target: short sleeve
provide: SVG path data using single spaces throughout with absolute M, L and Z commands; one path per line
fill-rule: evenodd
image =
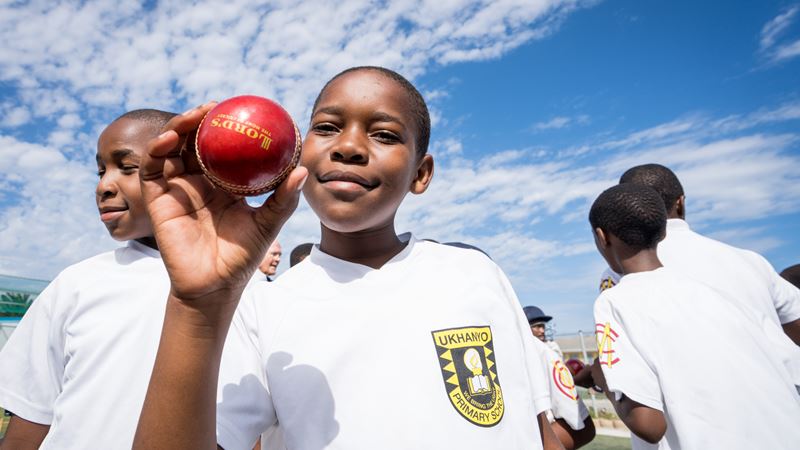
M 563 419 L 574 430 L 581 430 L 584 426 L 583 422 L 588 415 L 588 411 L 579 398 L 572 374 L 558 355 L 535 337 L 531 336 L 534 345 L 540 353 L 542 363 L 548 383 L 552 417 Z
M 779 318 L 781 324 L 785 324 L 800 319 L 800 290 L 783 278 L 772 269 L 772 283 L 771 290 L 773 303 Z
M 0 353 L 0 406 L 26 420 L 36 423 L 50 425 L 53 420 L 53 410 L 56 399 L 61 392 L 65 361 L 64 352 L 64 325 L 61 319 L 54 311 L 56 304 L 69 301 L 69 293 L 65 292 L 64 283 L 56 278 L 34 301 L 12 334 Z
M 253 290 L 249 289 L 245 292 L 234 317 L 225 342 L 221 361 L 217 392 L 217 443 L 226 450 L 251 450 L 261 433 L 277 423 L 276 415 L 271 399 L 261 357 L 255 307 L 252 300 Z
M 527 320 L 518 299 L 515 294 L 511 285 L 504 273 L 498 267 L 497 271 L 505 292 L 506 299 L 508 300 L 511 308 L 516 316 L 517 330 L 519 334 L 525 354 L 525 363 L 530 382 L 532 399 L 534 404 L 534 410 L 537 415 L 551 409 L 551 405 L 548 385 L 545 368 L 542 363 L 541 354 L 533 347 L 532 337 Z
M 598 359 L 609 389 L 616 393 L 618 399 L 622 394 L 641 404 L 663 412 L 662 394 L 656 373 L 640 350 L 641 344 L 637 347 L 621 319 L 619 311 L 614 308 L 607 295 L 609 291 L 600 295 L 595 304 L 594 313 L 596 324 L 596 337 L 598 348 Z
M 598 291 L 602 292 L 615 286 L 620 280 L 621 276 L 615 272 L 608 266 L 601 275 L 598 285 Z

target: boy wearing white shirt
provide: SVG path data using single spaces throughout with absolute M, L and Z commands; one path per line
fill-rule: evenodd
M 779 336 L 786 334 L 795 344 L 800 345 L 800 290 L 784 280 L 762 256 L 754 252 L 737 248 L 701 235 L 691 230 L 685 219 L 686 211 L 684 191 L 679 179 L 669 168 L 656 164 L 645 164 L 628 169 L 620 178 L 620 183 L 634 183 L 652 188 L 660 195 L 667 211 L 668 217 L 665 239 L 658 246 L 658 256 L 663 264 L 705 283 L 723 292 L 732 300 L 751 311 L 759 322 Z M 778 338 L 776 345 L 783 346 Z
M 533 357 L 526 322 L 512 289 L 498 267 L 478 252 L 397 237 L 393 223 L 396 212 L 407 193 L 423 194 L 433 175 L 433 160 L 427 150 L 431 122 L 422 96 L 406 79 L 390 70 L 374 66 L 345 70 L 325 85 L 312 109 L 311 126 L 303 144 L 302 165 L 293 171 L 260 208 L 252 208 L 240 198 L 214 188 L 203 176 L 192 153 L 176 153 L 213 105 L 207 104 L 174 119 L 151 145 L 142 174 L 143 190 L 171 280 L 163 333 L 134 448 L 213 448 L 215 444 L 228 450 L 248 449 L 264 431 L 268 445 L 275 431 L 291 449 L 345 448 L 350 449 L 462 448 L 561 449 L 542 411 L 548 397 L 540 363 Z M 244 287 L 268 245 L 297 205 L 300 189 L 321 222 L 321 241 L 311 256 L 271 283 L 259 283 L 242 297 Z
M 616 287 L 602 292 L 594 305 L 599 357 L 592 368 L 593 379 L 605 392 L 620 417 L 633 432 L 648 442 L 655 443 L 665 436 L 672 449 L 750 449 L 754 448 L 791 449 L 800 441 L 800 397 L 785 364 L 771 352 L 763 328 L 752 322 L 751 317 L 712 288 L 662 266 L 655 250 L 665 231 L 667 213 L 658 194 L 650 188 L 633 184 L 621 184 L 604 191 L 591 207 L 590 218 L 598 250 L 614 271 L 624 275 Z M 720 377 L 717 367 L 731 368 Z
M 96 190 L 96 200 L 100 217 L 114 239 L 129 242 L 126 247 L 92 257 L 67 268 L 38 296 L 0 353 L 0 405 L 13 413 L 2 448 L 103 449 L 130 449 L 153 363 L 164 315 L 165 296 L 169 289 L 167 274 L 156 246 L 151 224 L 142 199 L 138 169 L 146 144 L 174 114 L 155 110 L 135 110 L 120 116 L 100 134 L 96 157 L 99 179 Z

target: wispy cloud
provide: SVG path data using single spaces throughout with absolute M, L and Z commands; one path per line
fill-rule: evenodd
M 534 123 L 531 127 L 531 131 L 539 131 L 559 129 L 565 128 L 575 124 L 585 125 L 589 122 L 589 115 L 579 115 L 574 117 L 558 116 L 552 118 L 546 121 Z
M 779 62 L 800 55 L 800 39 L 792 40 L 787 43 L 785 39 L 781 41 L 782 36 L 786 31 L 794 22 L 797 15 L 800 10 L 800 6 L 796 5 L 792 5 L 786 9 L 777 16 L 766 23 L 762 28 L 759 43 L 759 52 L 771 62 Z
M 178 111 L 210 99 L 221 99 L 248 92 L 278 99 L 303 126 L 315 94 L 332 74 L 354 65 L 374 64 L 388 66 L 414 79 L 437 65 L 497 58 L 526 43 L 552 34 L 571 12 L 596 0 L 494 0 L 379 2 L 348 0 L 337 3 L 335 15 L 326 1 L 284 2 L 233 0 L 220 7 L 218 2 L 200 0 L 189 6 L 177 0 L 120 5 L 110 1 L 58 1 L 0 2 L 0 34 L 14 44 L 0 47 L 1 130 L 0 139 L 0 272 L 52 277 L 59 268 L 114 244 L 100 225 L 93 203 L 94 176 L 93 157 L 96 137 L 107 122 L 127 109 L 150 107 Z M 302 224 L 288 235 L 305 240 L 318 235 L 318 224 L 307 206 L 302 206 L 293 220 Z M 447 86 L 419 86 L 431 102 L 434 125 L 447 123 L 435 103 L 448 97 Z M 433 144 L 432 151 L 443 158 L 456 158 L 462 153 L 461 141 L 446 138 Z M 35 123 L 37 131 L 22 138 L 21 128 Z
M 762 28 L 760 38 L 760 50 L 765 51 L 771 48 L 775 43 L 780 34 L 790 26 L 800 8 L 795 4 L 765 24 Z

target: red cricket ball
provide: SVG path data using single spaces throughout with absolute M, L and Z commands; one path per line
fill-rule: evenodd
M 207 177 L 213 184 L 234 194 L 249 196 L 259 195 L 274 189 L 298 163 L 302 144 L 299 131 L 289 114 L 279 104 L 262 97 L 246 95 L 231 98 L 219 103 L 203 118 L 196 136 L 196 151 L 202 169 Z
M 565 364 L 573 376 L 580 372 L 585 366 L 584 363 L 577 359 L 570 359 L 565 362 Z

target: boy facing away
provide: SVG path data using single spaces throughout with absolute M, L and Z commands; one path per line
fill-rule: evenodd
M 240 198 L 215 189 L 204 178 L 191 152 L 177 152 L 212 105 L 207 104 L 174 119 L 152 143 L 142 173 L 143 190 L 171 282 L 163 335 L 135 442 L 135 448 L 222 448 L 233 450 L 250 448 L 261 433 L 267 432 L 266 448 L 278 441 L 290 449 L 347 448 L 475 448 L 532 449 L 561 447 L 543 415 L 549 400 L 543 370 L 527 335 L 527 326 L 516 296 L 501 270 L 481 253 L 417 240 L 399 240 L 393 218 L 407 193 L 423 194 L 433 175 L 433 158 L 426 152 L 431 124 L 423 98 L 402 76 L 383 68 L 363 67 L 346 70 L 328 82 L 315 102 L 301 163 L 260 208 L 251 208 Z M 260 283 L 241 295 L 264 251 L 297 205 L 300 189 L 321 221 L 321 241 L 308 258 L 272 283 Z
M 603 291 L 596 301 L 594 311 L 596 322 L 599 358 L 592 367 L 593 381 L 603 389 L 622 420 L 637 436 L 653 444 L 665 437 L 671 449 L 751 449 L 756 448 L 793 449 L 800 440 L 800 396 L 783 361 L 772 352 L 763 328 L 752 320 L 751 316 L 708 286 L 661 265 L 655 250 L 666 229 L 666 211 L 659 195 L 650 188 L 633 184 L 621 184 L 604 191 L 591 207 L 590 220 L 598 249 L 613 271 L 625 275 L 614 288 Z
M 686 203 L 683 186 L 673 171 L 659 164 L 645 164 L 630 168 L 620 177 L 619 184 L 630 183 L 651 187 L 660 195 L 667 211 L 666 238 L 659 244 L 658 255 L 662 263 L 721 291 L 729 298 L 750 311 L 774 337 L 776 349 L 782 347 L 795 358 L 800 358 L 800 352 L 796 346 L 800 345 L 800 290 L 781 278 L 765 258 L 755 252 L 737 248 L 704 236 L 692 230 L 686 220 Z M 602 277 L 601 288 L 614 285 L 620 277 L 607 269 Z M 794 342 L 794 346 L 788 345 L 787 336 Z
M 174 114 L 155 110 L 136 110 L 124 114 L 109 125 L 99 136 L 96 158 L 99 178 L 96 190 L 96 201 L 101 219 L 114 239 L 129 242 L 125 247 L 87 259 L 65 269 L 36 299 L 0 353 L 0 405 L 13 413 L 2 448 L 105 449 L 130 448 L 155 357 L 165 306 L 164 296 L 169 290 L 169 282 L 153 237 L 152 227 L 141 194 L 138 170 L 148 141 L 153 138 Z

